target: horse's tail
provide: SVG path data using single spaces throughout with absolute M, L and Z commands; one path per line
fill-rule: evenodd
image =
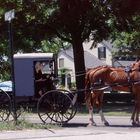
M 90 89 L 91 83 L 92 85 L 91 81 L 95 73 L 102 68 L 101 66 L 96 68 L 90 69 L 86 72 L 85 81 L 85 90 L 89 92 L 90 91 L 92 91 Z M 91 75 L 91 73 L 92 73 L 92 74 Z M 92 77 L 92 78 L 91 79 L 91 77 Z
M 91 73 L 87 72 L 89 73 L 86 73 L 85 80 L 85 90 L 88 90 L 90 86 L 90 81 L 89 74 Z
M 90 71 L 88 71 L 85 76 L 85 101 L 87 99 L 90 92 L 91 92 L 90 87 L 91 86 L 90 79 L 89 74 L 90 76 Z
M 107 66 L 103 66 L 102 68 L 101 66 L 96 68 L 90 69 L 86 72 L 85 81 L 85 96 L 86 98 L 85 99 L 89 97 L 89 95 L 91 92 L 91 85 L 95 83 L 93 82 L 97 82 L 95 81 L 100 79 L 97 78 L 102 78 L 99 76 L 107 70 L 104 70 L 102 71 L 103 68 L 107 68 Z

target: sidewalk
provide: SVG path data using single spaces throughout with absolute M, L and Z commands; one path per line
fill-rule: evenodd
M 139 140 L 140 138 L 140 133 L 138 132 L 131 132 L 133 133 L 127 132 L 122 132 L 118 131 L 114 132 L 104 131 L 94 130 L 96 131 L 85 129 L 87 128 L 83 129 L 77 128 L 75 129 L 69 129 L 55 130 L 52 132 L 51 132 L 47 130 L 33 130 L 15 131 L 1 132 L 0 135 L 0 139 L 3 140 L 59 140 L 86 140 L 84 139 L 89 140 L 93 139 L 96 140 L 116 140 Z

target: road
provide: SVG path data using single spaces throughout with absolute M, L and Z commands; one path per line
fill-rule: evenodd
M 0 139 L 3 140 L 59 140 L 57 139 L 62 140 L 92 140 L 90 139 L 99 140 L 109 139 L 114 140 L 139 140 L 140 138 L 140 127 L 135 127 L 131 126 L 130 117 L 124 117 L 108 116 L 107 118 L 108 122 L 109 120 L 110 126 L 104 126 L 101 122 L 99 116 L 95 116 L 95 118 L 94 118 L 97 123 L 97 126 L 88 126 L 88 116 L 81 116 L 76 115 L 69 123 L 64 126 L 60 128 L 48 130 L 49 129 L 41 130 L 31 130 L 11 131 L 2 131 L 0 134 Z M 28 117 L 28 119 L 34 123 L 41 123 L 41 122 L 37 116 L 33 117 Z

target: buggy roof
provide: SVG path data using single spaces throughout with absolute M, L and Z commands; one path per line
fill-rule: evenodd
M 30 59 L 35 58 L 53 58 L 53 53 L 25 53 L 23 54 L 16 54 L 15 53 L 14 58 L 19 59 L 23 59 L 28 58 L 28 59 L 32 58 Z

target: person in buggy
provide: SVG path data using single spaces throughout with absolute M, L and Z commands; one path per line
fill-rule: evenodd
M 47 73 L 43 72 L 43 70 L 46 65 L 45 64 L 47 63 L 41 62 L 36 62 L 35 65 L 35 97 L 41 97 L 45 92 L 55 89 L 55 86 L 53 80 L 53 74 L 51 73 Z

